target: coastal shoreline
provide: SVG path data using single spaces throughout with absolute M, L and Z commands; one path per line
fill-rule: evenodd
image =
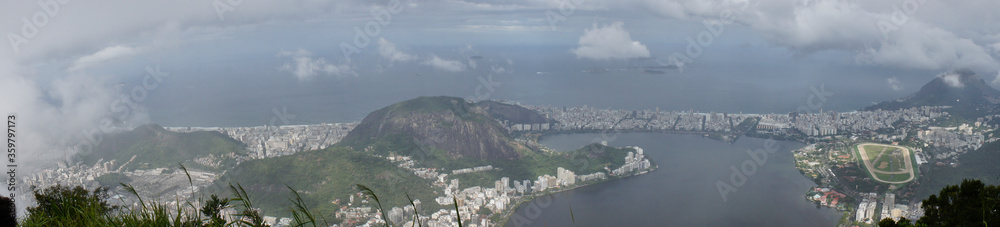
M 637 173 L 608 179 L 585 184 L 575 185 L 571 187 L 557 189 L 550 191 L 546 191 L 538 195 L 530 195 L 530 197 L 518 199 L 509 209 L 500 215 L 497 223 L 504 227 L 509 221 L 511 216 L 515 215 L 520 208 L 526 203 L 533 201 L 539 197 L 548 196 L 552 196 L 556 194 L 569 191 L 580 188 L 611 182 L 628 178 L 647 174 L 655 171 L 659 169 L 658 165 L 648 170 Z

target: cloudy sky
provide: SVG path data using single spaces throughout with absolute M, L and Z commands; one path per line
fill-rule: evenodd
M 930 72 L 922 75 L 887 75 L 871 78 L 879 87 L 894 91 L 912 91 L 934 74 L 960 68 L 970 68 L 996 86 L 1000 75 L 1000 1 L 986 0 L 952 1 L 919 0 L 869 1 L 809 0 L 736 1 L 604 0 L 477 0 L 383 1 L 253 0 L 100 1 L 44 0 L 7 2 L 0 9 L 0 29 L 7 39 L 0 48 L 0 112 L 18 114 L 23 146 L 53 151 L 99 139 L 99 131 L 111 131 L 122 122 L 146 122 L 150 115 L 141 103 L 164 79 L 181 76 L 179 72 L 212 71 L 214 76 L 236 78 L 265 70 L 270 77 L 300 83 L 335 83 L 382 75 L 403 67 L 428 74 L 459 74 L 475 71 L 510 73 L 526 60 L 500 56 L 486 64 L 469 59 L 491 49 L 514 47 L 548 47 L 546 56 L 584 65 L 627 65 L 631 62 L 672 67 L 669 74 L 682 74 L 696 68 L 725 67 L 714 61 L 739 48 L 752 48 L 772 57 L 745 57 L 739 61 L 766 67 L 781 67 L 806 61 L 911 72 Z M 26 159 L 59 159 L 71 152 L 56 152 Z

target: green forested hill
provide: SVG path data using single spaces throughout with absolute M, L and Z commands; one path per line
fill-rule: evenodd
M 938 166 L 933 163 L 923 164 L 931 166 L 925 177 L 921 177 L 919 182 L 920 186 L 917 191 L 916 199 L 923 199 L 937 192 L 942 188 L 948 185 L 954 185 L 962 182 L 962 179 L 975 179 L 980 180 L 985 183 L 993 185 L 1000 184 L 1000 165 L 996 164 L 1000 162 L 1000 141 L 996 142 L 986 143 L 979 149 L 960 155 L 958 159 L 960 165 L 956 167 L 952 167 L 948 165 Z
M 357 193 L 356 184 L 366 185 L 374 191 L 387 209 L 396 206 L 401 207 L 409 204 L 405 194 L 422 201 L 426 210 L 437 210 L 433 199 L 440 195 L 434 192 L 435 187 L 431 185 L 432 180 L 423 179 L 387 160 L 369 153 L 355 151 L 346 147 L 332 147 L 322 150 L 302 152 L 287 156 L 246 161 L 224 175 L 216 182 L 216 187 L 210 190 L 214 193 L 224 194 L 228 193 L 228 183 L 240 184 L 249 192 L 256 205 L 264 209 L 267 215 L 290 215 L 288 207 L 292 205 L 288 199 L 291 194 L 285 184 L 299 191 L 307 205 L 322 215 L 333 215 L 338 207 L 347 205 L 350 193 Z M 549 174 L 555 176 L 557 167 L 563 167 L 579 174 L 584 174 L 603 171 L 605 166 L 613 169 L 622 165 L 627 152 L 634 152 L 634 149 L 608 147 L 598 144 L 591 144 L 575 151 L 540 153 L 515 161 L 480 163 L 484 161 L 467 160 L 469 165 L 490 164 L 500 170 L 454 175 L 455 179 L 459 179 L 463 188 L 475 186 L 493 187 L 492 182 L 503 177 L 509 177 L 513 180 L 533 180 L 539 175 Z M 458 163 L 464 160 L 451 160 Z M 333 203 L 339 199 L 339 203 Z
M 515 140 L 495 117 L 501 113 L 515 122 L 519 119 L 534 119 L 539 116 L 534 111 L 503 106 L 508 104 L 491 103 L 489 108 L 454 97 L 421 97 L 391 105 L 370 114 L 337 145 L 324 150 L 301 152 L 288 156 L 246 161 L 224 175 L 216 183 L 215 193 L 225 193 L 229 183 L 242 184 L 252 196 L 257 195 L 254 201 L 269 214 L 288 215 L 290 192 L 286 185 L 298 190 L 308 204 L 324 215 L 333 215 L 337 207 L 346 205 L 350 194 L 357 192 L 355 185 L 362 184 L 374 190 L 386 208 L 408 205 L 404 192 L 422 201 L 426 210 L 436 210 L 433 199 L 438 197 L 431 180 L 423 179 L 382 157 L 393 155 L 409 156 L 417 163 L 417 167 L 436 168 L 450 174 L 452 170 L 489 165 L 495 170 L 452 175 L 448 179 L 459 179 L 461 188 L 475 186 L 494 187 L 493 182 L 507 176 L 512 180 L 533 180 L 542 174 L 556 175 L 556 168 L 562 167 L 581 175 L 613 169 L 621 166 L 627 153 L 635 149 L 607 147 L 599 144 L 592 144 L 575 151 L 564 152 L 548 151 L 528 142 Z M 536 116 L 532 117 L 513 117 L 509 116 Z
M 236 156 L 245 156 L 247 151 L 242 143 L 218 132 L 203 131 L 187 133 L 169 132 L 157 124 L 139 126 L 131 131 L 107 135 L 91 152 L 78 154 L 75 159 L 91 165 L 102 158 L 104 161 L 117 160 L 116 165 L 123 165 L 136 155 L 135 160 L 125 166 L 124 170 L 147 169 L 163 167 L 172 168 L 177 167 L 178 162 L 190 167 L 209 169 L 222 169 L 235 165 Z M 221 166 L 217 167 L 204 166 L 193 162 L 192 160 L 199 157 L 206 157 L 210 155 L 223 162 Z
M 535 179 L 539 175 L 550 174 L 554 175 L 557 167 L 563 167 L 581 174 L 596 172 L 611 162 L 620 162 L 611 168 L 620 166 L 627 151 L 592 144 L 583 151 L 561 153 L 544 151 L 515 140 L 501 124 L 501 117 L 509 123 L 543 123 L 549 121 L 534 111 L 517 106 L 490 101 L 470 103 L 460 98 L 439 96 L 435 97 L 420 97 L 391 105 L 371 113 L 341 141 L 340 145 L 350 147 L 356 150 L 384 155 L 398 155 L 411 156 L 425 167 L 439 167 L 448 171 L 457 169 L 491 165 L 500 170 L 458 175 L 463 185 L 476 186 L 489 186 L 501 177 L 509 177 L 513 180 Z
M 361 184 L 370 187 L 379 197 L 385 207 L 401 206 L 409 204 L 404 193 L 408 193 L 411 197 L 424 201 L 425 207 L 432 204 L 435 197 L 431 180 L 422 179 L 383 158 L 359 152 L 343 147 L 332 147 L 321 150 L 301 152 L 291 155 L 272 158 L 246 161 L 224 175 L 217 181 L 215 192 L 228 193 L 228 183 L 241 184 L 250 194 L 255 204 L 264 209 L 267 215 L 290 215 L 289 208 L 292 204 L 288 199 L 291 193 L 285 185 L 295 189 L 300 193 L 307 205 L 315 209 L 317 214 L 334 215 L 336 209 L 349 202 L 349 195 L 358 191 L 354 185 Z M 334 203 L 339 199 L 339 205 Z

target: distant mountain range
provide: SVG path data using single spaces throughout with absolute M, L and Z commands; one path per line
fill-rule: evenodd
M 952 106 L 947 111 L 953 115 L 968 118 L 973 118 L 1000 113 L 1000 92 L 987 84 L 985 80 L 970 70 L 962 69 L 940 75 L 923 86 L 918 92 L 897 100 L 887 101 L 865 108 L 865 110 L 893 110 L 924 106 Z

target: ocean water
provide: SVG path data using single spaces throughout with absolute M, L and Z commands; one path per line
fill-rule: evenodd
M 468 55 L 441 56 L 466 62 L 476 61 L 477 67 L 460 72 L 444 72 L 419 64 L 398 64 L 391 66 L 382 64 L 358 65 L 354 75 L 329 76 L 323 75 L 302 81 L 288 72 L 277 69 L 285 62 L 267 51 L 239 59 L 229 59 L 191 64 L 183 61 L 163 61 L 156 63 L 172 74 L 140 104 L 147 108 L 153 122 L 168 126 L 256 126 L 270 123 L 276 112 L 296 116 L 284 124 L 304 124 L 359 121 L 368 113 L 393 103 L 421 96 L 447 95 L 468 98 L 512 100 L 531 105 L 580 106 L 636 110 L 653 109 L 684 111 L 746 113 L 788 113 L 811 103 L 819 110 L 850 111 L 860 109 L 873 103 L 902 97 L 916 90 L 934 76 L 933 72 L 893 70 L 823 60 L 795 61 L 787 65 L 760 65 L 744 59 L 749 58 L 773 59 L 777 62 L 788 61 L 788 54 L 738 49 L 725 57 L 703 58 L 683 72 L 667 69 L 665 74 L 643 74 L 636 70 L 614 70 L 603 73 L 586 73 L 582 71 L 595 67 L 611 69 L 660 65 L 654 61 L 592 61 L 577 59 L 567 52 L 570 47 L 486 47 L 476 55 L 484 58 L 477 60 L 468 59 Z M 898 77 L 905 89 L 897 91 L 888 88 L 886 81 L 890 77 Z M 821 99 L 812 97 L 818 91 L 831 94 Z

